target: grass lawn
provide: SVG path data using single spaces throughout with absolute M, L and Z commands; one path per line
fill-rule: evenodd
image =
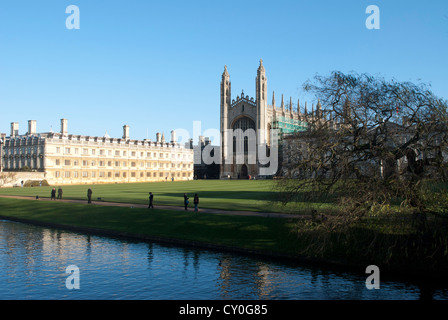
M 293 225 L 288 219 L 212 214 L 196 214 L 191 212 L 155 209 L 122 207 L 110 207 L 95 205 L 66 203 L 54 201 L 24 200 L 18 199 L 0 198 L 0 216 L 40 221 L 46 223 L 60 224 L 78 227 L 86 227 L 140 235 L 159 236 L 175 239 L 198 241 L 203 243 L 236 247 L 253 250 L 260 250 L 291 254 L 297 252 L 297 238 L 290 232 Z
M 93 193 L 92 200 L 100 198 L 104 201 L 127 203 L 144 204 L 148 203 L 148 193 L 152 192 L 154 196 L 154 206 L 160 205 L 183 206 L 183 194 L 187 193 L 192 203 L 194 194 L 198 193 L 201 208 L 207 208 L 229 210 L 240 210 L 264 212 L 282 212 L 307 213 L 308 203 L 298 203 L 284 207 L 277 203 L 272 202 L 277 199 L 278 193 L 274 187 L 274 181 L 270 180 L 195 180 L 193 181 L 176 181 L 144 183 L 83 185 L 62 186 L 64 199 L 87 199 L 87 189 L 92 187 Z M 49 197 L 52 187 L 28 187 L 24 188 L 0 188 L 0 194 L 11 195 Z M 322 203 L 314 205 L 331 211 L 331 204 Z

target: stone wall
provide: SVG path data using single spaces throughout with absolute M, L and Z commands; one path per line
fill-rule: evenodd
M 47 175 L 43 172 L 1 172 L 0 175 L 0 187 L 21 187 L 22 182 L 22 180 L 25 184 L 27 180 L 37 181 L 45 180 L 45 175 Z

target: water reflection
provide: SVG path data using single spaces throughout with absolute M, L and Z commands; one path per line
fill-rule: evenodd
M 447 288 L 421 287 L 408 283 L 393 281 L 381 281 L 381 290 L 368 290 L 365 286 L 365 276 L 327 270 L 240 255 L 151 243 L 126 241 L 27 225 L 8 221 L 0 221 L 0 281 L 2 285 L 0 299 L 260 299 L 295 299 L 299 300 L 312 299 L 415 299 L 431 297 L 439 299 L 448 299 L 448 292 Z M 80 290 L 68 290 L 65 286 L 66 277 L 65 268 L 69 265 L 77 265 L 80 270 Z

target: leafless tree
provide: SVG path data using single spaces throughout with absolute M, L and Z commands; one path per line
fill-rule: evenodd
M 0 172 L 0 186 L 2 186 L 10 183 L 14 181 L 16 177 L 17 174 L 14 172 Z
M 304 89 L 308 92 L 314 93 L 319 100 L 319 107 L 313 116 L 307 131 L 296 133 L 284 139 L 283 146 L 283 179 L 279 179 L 279 186 L 284 196 L 282 200 L 288 203 L 305 194 L 322 198 L 322 194 L 334 196 L 340 204 L 344 204 L 344 214 L 352 213 L 354 218 L 359 218 L 374 208 L 390 204 L 392 200 L 397 201 L 403 206 L 411 208 L 425 219 L 428 212 L 439 214 L 440 210 L 435 210 L 427 203 L 428 197 L 425 191 L 429 180 L 433 183 L 447 180 L 448 142 L 448 130 L 447 101 L 435 96 L 427 85 L 390 80 L 365 74 L 333 72 L 328 76 L 316 76 L 314 80 L 304 84 Z

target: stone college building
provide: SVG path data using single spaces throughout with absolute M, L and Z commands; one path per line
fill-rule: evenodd
M 68 134 L 67 119 L 61 119 L 61 132 L 51 132 L 37 133 L 35 120 L 28 120 L 28 132 L 24 134 L 19 134 L 19 124 L 15 122 L 11 123 L 11 136 L 3 138 L 2 164 L 4 171 L 16 171 L 23 170 L 40 172 L 48 183 L 53 185 L 139 182 L 175 180 L 193 180 L 194 161 L 193 156 L 193 150 L 177 143 L 175 130 L 171 132 L 171 140 L 167 143 L 163 134 L 157 133 L 156 141 L 148 140 L 134 140 L 130 138 L 128 125 L 123 126 L 123 136 L 119 138 L 111 138 L 107 134 L 103 137 Z
M 289 103 L 285 102 L 282 94 L 280 105 L 276 105 L 275 93 L 272 94 L 272 103 L 268 104 L 266 72 L 261 59 L 255 81 L 255 99 L 244 94 L 244 91 L 234 99 L 231 98 L 231 85 L 229 73 L 225 65 L 220 86 L 220 117 L 221 147 L 221 161 L 220 178 L 245 179 L 249 177 L 265 178 L 267 175 L 262 172 L 264 164 L 260 162 L 259 155 L 265 153 L 268 157 L 272 152 L 273 142 L 278 143 L 275 148 L 281 147 L 282 136 L 298 131 L 305 131 L 310 123 L 322 116 L 321 105 L 318 101 L 315 111 L 313 104 L 309 113 L 306 101 L 302 112 L 299 100 L 295 106 L 290 96 Z M 282 151 L 278 151 L 276 159 L 272 153 L 271 166 L 273 161 L 281 162 L 279 157 Z M 273 136 L 273 129 L 278 132 L 278 136 Z M 266 151 L 260 152 L 259 148 L 266 148 Z M 276 172 L 271 172 L 268 176 L 272 176 Z M 238 153 L 240 153 L 240 161 L 238 161 Z M 246 134 L 253 131 L 254 135 Z M 254 152 L 257 157 L 253 157 Z

